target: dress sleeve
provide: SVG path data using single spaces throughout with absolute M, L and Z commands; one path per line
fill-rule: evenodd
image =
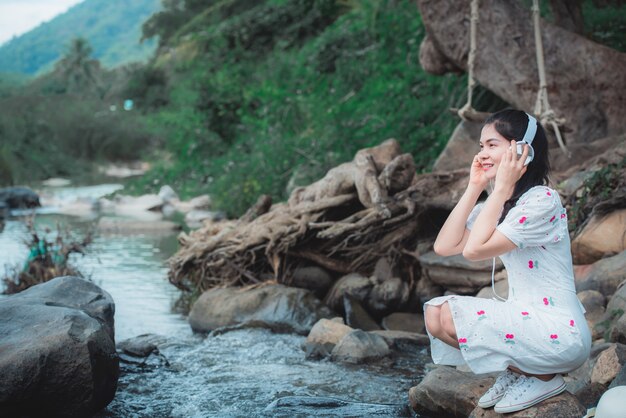
M 558 193 L 552 189 L 544 186 L 536 186 L 520 197 L 516 205 L 510 209 L 502 223 L 497 226 L 498 230 L 520 248 L 546 245 L 558 242 L 567 234 L 567 220 L 565 210 L 562 206 Z
M 484 205 L 484 202 L 481 202 L 474 206 L 474 207 L 470 213 L 466 222 L 466 228 L 470 231 Z

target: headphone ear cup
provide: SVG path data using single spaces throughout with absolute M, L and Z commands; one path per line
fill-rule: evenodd
M 517 151 L 516 151 L 519 156 L 521 156 L 523 152 L 523 146 L 524 144 L 528 146 L 528 154 L 524 163 L 525 166 L 529 164 L 534 158 L 534 150 L 532 146 L 523 141 L 519 141 L 515 144 L 517 144 Z

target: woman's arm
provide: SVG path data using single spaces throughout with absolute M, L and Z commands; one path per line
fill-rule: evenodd
M 469 184 L 465 192 L 446 220 L 438 235 L 434 244 L 434 250 L 438 255 L 445 256 L 449 256 L 459 254 L 462 252 L 469 235 L 469 231 L 466 227 L 466 223 L 471 212 L 483 190 L 480 186 Z

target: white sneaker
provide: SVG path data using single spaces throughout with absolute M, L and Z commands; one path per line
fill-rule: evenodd
M 556 374 L 550 381 L 543 381 L 535 377 L 521 376 L 507 390 L 504 397 L 495 405 L 494 411 L 498 413 L 508 413 L 522 410 L 560 393 L 564 391 L 566 387 L 565 381 L 560 374 Z
M 478 406 L 482 408 L 488 408 L 493 406 L 504 396 L 507 389 L 518 379 L 519 375 L 507 369 L 497 377 L 493 386 L 478 400 Z

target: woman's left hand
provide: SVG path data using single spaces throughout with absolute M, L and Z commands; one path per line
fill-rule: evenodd
M 516 141 L 513 140 L 510 147 L 505 152 L 501 160 L 496 174 L 494 190 L 498 190 L 506 192 L 512 192 L 516 183 L 523 175 L 526 171 L 528 167 L 523 164 L 528 154 L 528 146 L 524 143 L 522 155 L 517 157 L 517 146 Z

